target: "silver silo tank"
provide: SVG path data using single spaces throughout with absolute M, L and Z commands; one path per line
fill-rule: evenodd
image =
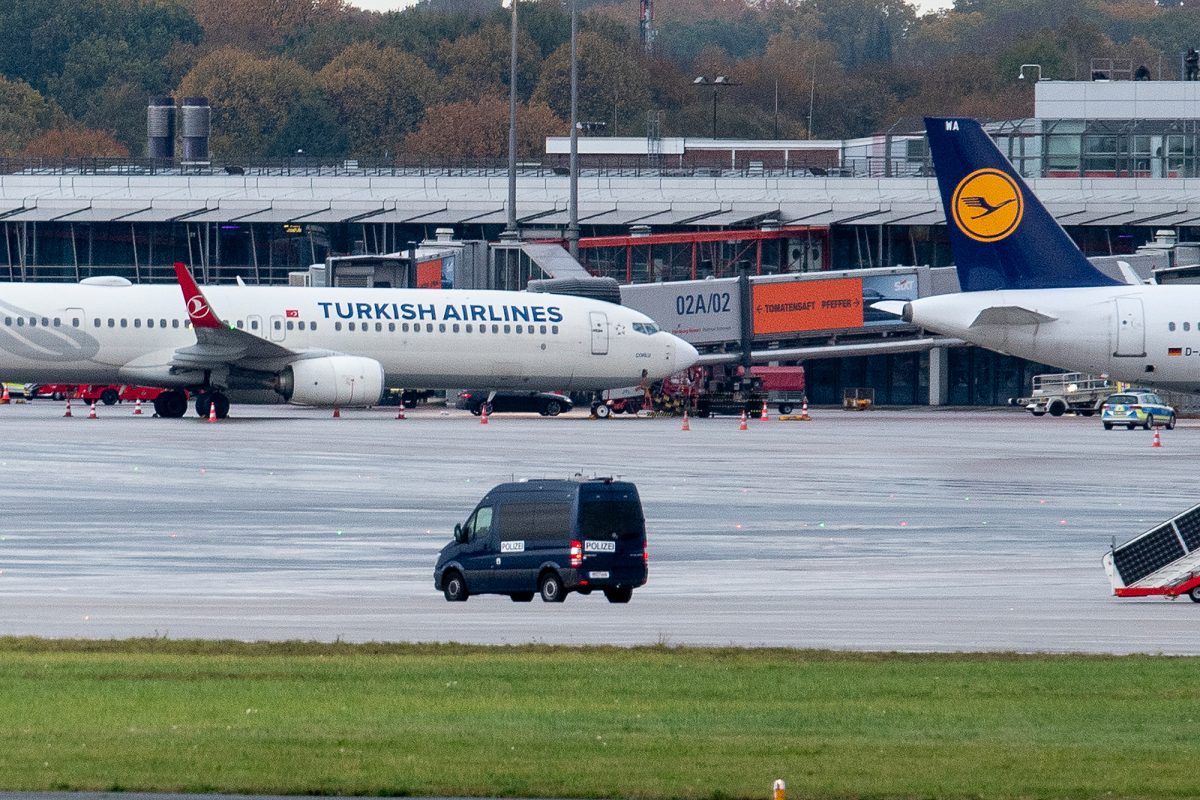
M 174 158 L 174 148 L 176 129 L 176 109 L 173 97 L 152 97 L 148 99 L 147 112 L 147 156 L 151 158 L 170 159 Z
M 211 131 L 211 110 L 206 97 L 184 97 L 181 108 L 182 118 L 181 122 L 183 145 L 183 160 L 190 162 L 205 162 L 210 160 L 209 149 L 209 139 Z

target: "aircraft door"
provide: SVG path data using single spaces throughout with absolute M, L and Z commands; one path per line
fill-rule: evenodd
M 1140 298 L 1115 298 L 1116 315 L 1116 346 L 1113 356 L 1118 357 L 1145 357 L 1145 334 L 1143 305 Z
M 285 327 L 285 321 L 283 315 L 272 315 L 269 319 L 269 337 L 271 341 L 284 341 L 286 332 Z
M 590 312 L 591 344 L 591 352 L 595 355 L 604 355 L 608 354 L 609 344 L 608 325 L 607 316 L 604 312 Z

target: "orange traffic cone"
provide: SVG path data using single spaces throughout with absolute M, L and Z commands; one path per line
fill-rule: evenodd
M 489 404 L 485 403 L 480 406 L 480 415 L 481 425 L 486 425 L 489 423 L 488 416 L 488 405 Z
M 11 400 L 9 392 L 7 385 L 3 386 L 3 391 L 0 395 L 0 404 L 9 404 Z
M 812 419 L 809 415 L 808 408 L 808 404 L 806 398 L 802 403 L 802 407 L 801 412 L 800 419 L 806 421 Z
M 64 418 L 69 418 L 73 416 L 71 406 L 70 398 L 69 395 L 66 399 L 66 410 L 65 408 Z
M 217 420 L 217 415 L 215 407 L 215 402 L 210 402 L 210 408 L 208 418 L 208 423 L 215 423 Z
M 396 420 L 406 420 L 405 405 L 403 399 L 401 399 Z
M 96 403 L 94 400 L 91 402 L 90 409 L 88 419 L 98 419 L 96 407 Z
M 683 417 L 681 431 L 690 431 L 689 417 L 687 408 L 685 407 L 683 414 Z
M 335 406 L 333 410 L 333 418 L 341 418 L 340 408 L 341 407 Z
M 745 410 L 743 410 L 740 421 L 739 430 L 742 431 L 748 431 L 748 419 L 747 414 Z
M 1155 426 L 1154 431 L 1152 443 L 1152 448 L 1160 448 L 1162 447 L 1160 435 L 1160 430 L 1159 426 Z
M 769 420 L 767 400 L 764 400 L 762 405 L 760 417 L 760 421 L 767 421 Z
M 143 415 L 141 399 L 137 397 L 134 410 L 132 415 Z

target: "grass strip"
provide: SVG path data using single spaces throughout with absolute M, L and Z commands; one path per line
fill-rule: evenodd
M 1161 657 L 864 654 L 817 651 L 674 648 L 596 648 L 209 642 L 160 640 L 72 641 L 0 638 L 0 789 L 381 795 L 673 798 L 764 798 L 774 778 L 783 777 L 793 798 L 1180 798 L 1200 796 L 1194 716 L 1200 709 L 1198 659 Z

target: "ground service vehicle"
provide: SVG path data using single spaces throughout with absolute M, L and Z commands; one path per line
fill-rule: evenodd
M 1103 564 L 1116 596 L 1125 597 L 1165 596 L 1171 599 L 1186 594 L 1194 602 L 1200 603 L 1200 504 L 1119 546 L 1115 546 L 1103 557 Z
M 1069 412 L 1089 417 L 1098 412 L 1106 397 L 1114 391 L 1115 385 L 1108 379 L 1084 373 L 1068 372 L 1035 375 L 1032 380 L 1032 391 L 1030 397 L 1009 399 L 1009 404 L 1024 407 L 1035 416 L 1042 416 L 1048 413 L 1055 418 Z
M 801 366 L 756 366 L 751 367 L 751 376 L 761 378 L 761 390 L 766 393 L 768 405 L 776 408 L 780 414 L 789 415 L 806 400 L 805 369 Z
M 1174 408 L 1166 404 L 1156 393 L 1142 389 L 1134 389 L 1124 392 L 1110 395 L 1102 405 L 1101 414 L 1104 430 L 1110 430 L 1116 425 L 1122 425 L 1131 430 L 1137 425 L 1147 429 L 1160 424 L 1169 429 L 1174 429 L 1176 421 L 1176 413 Z
M 435 587 L 443 592 L 448 601 L 464 601 L 472 594 L 506 594 L 516 602 L 529 602 L 537 592 L 545 602 L 561 602 L 570 591 L 585 594 L 600 589 L 611 603 L 627 603 L 634 589 L 646 583 L 648 558 L 643 510 L 637 490 L 633 483 L 605 479 L 579 480 L 538 480 L 498 485 L 486 494 L 465 522 L 455 527 L 454 540 L 440 551 L 434 574 Z
M 573 408 L 573 404 L 568 396 L 555 392 L 497 391 L 488 403 L 489 393 L 487 390 L 471 390 L 460 392 L 455 406 L 467 410 L 477 416 L 481 415 L 483 404 L 488 404 L 488 413 L 507 412 L 536 412 L 544 416 L 556 416 Z
M 68 397 L 89 402 L 99 402 L 105 405 L 112 405 L 118 402 L 132 402 L 139 400 L 150 402 L 154 401 L 167 390 L 159 388 L 140 386 L 110 384 L 104 385 L 44 384 L 26 384 L 26 394 L 29 398 L 49 397 L 55 400 L 62 400 Z

